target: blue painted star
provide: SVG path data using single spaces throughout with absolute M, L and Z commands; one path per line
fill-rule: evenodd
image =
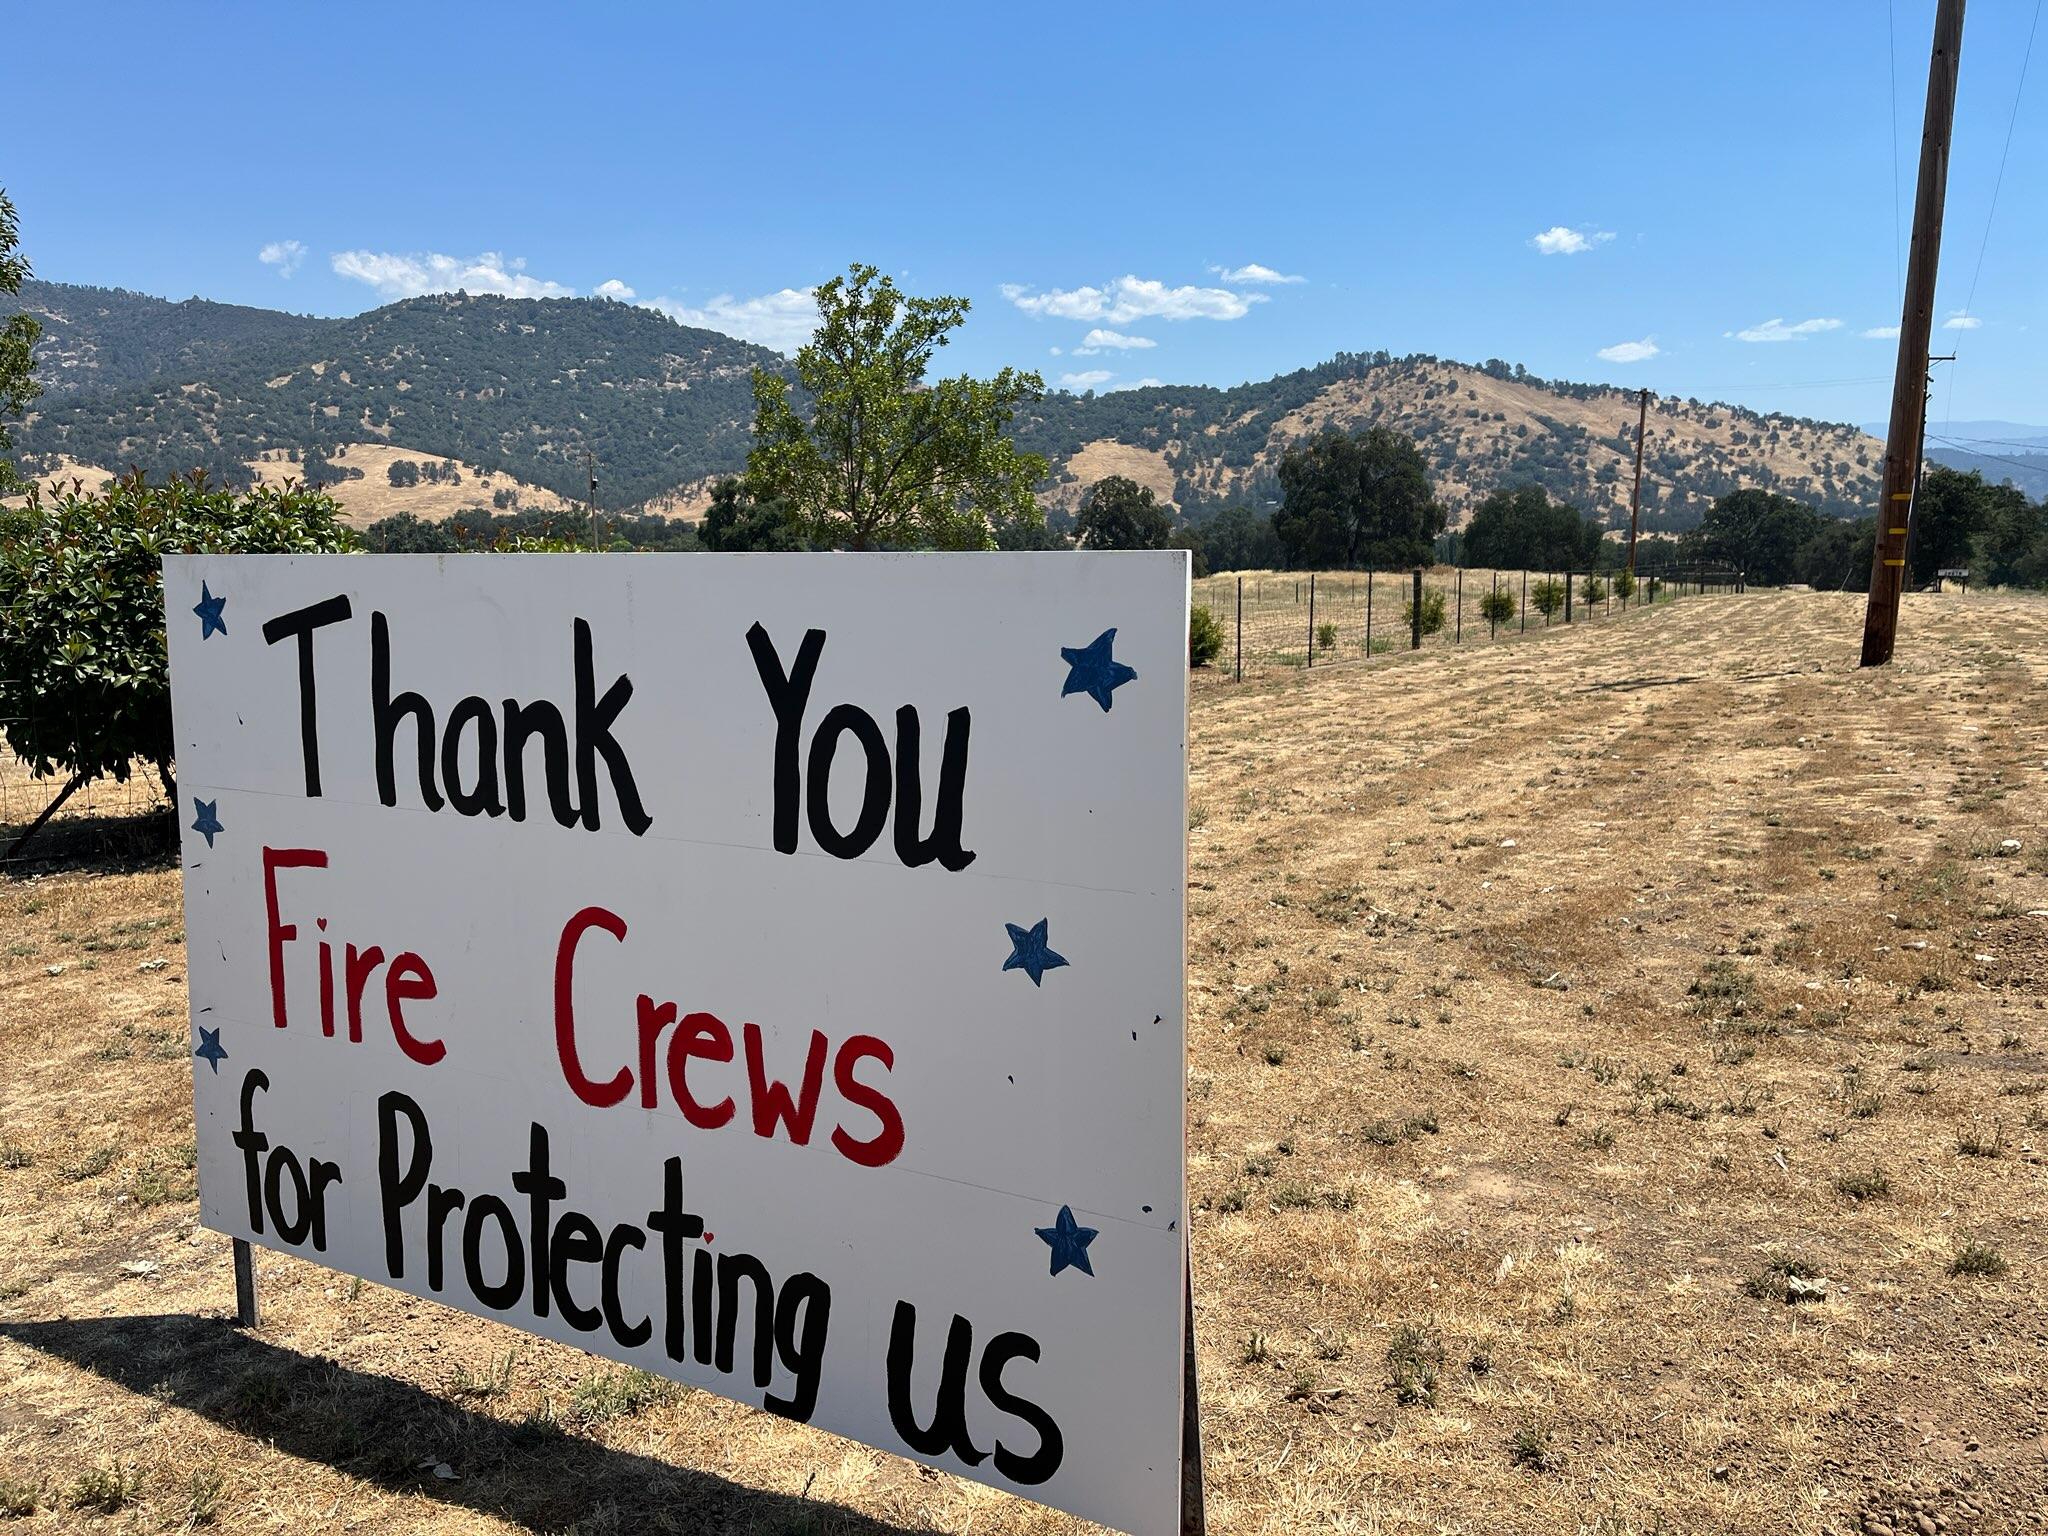
M 1006 922 L 1005 927 L 1013 947 L 1013 954 L 1003 962 L 1002 970 L 1022 969 L 1036 986 L 1042 985 L 1042 976 L 1045 971 L 1069 965 L 1066 958 L 1050 949 L 1048 942 L 1049 919 L 1042 918 L 1028 930 Z
M 197 814 L 191 829 L 204 836 L 210 850 L 214 845 L 215 837 L 225 829 L 217 815 L 217 800 L 210 802 L 195 799 L 194 804 Z
M 209 586 L 202 581 L 202 597 L 192 610 L 202 623 L 202 641 L 217 632 L 225 636 L 228 631 L 222 614 L 228 598 L 211 594 Z
M 1035 1229 L 1037 1236 L 1047 1243 L 1051 1250 L 1050 1274 L 1056 1276 L 1069 1266 L 1091 1276 L 1094 1274 L 1087 1249 L 1098 1234 L 1098 1230 L 1079 1226 L 1069 1206 L 1062 1206 L 1052 1227 Z
M 206 1061 L 217 1076 L 220 1061 L 227 1059 L 228 1054 L 220 1042 L 220 1031 L 200 1026 L 201 1043 L 193 1053 L 196 1058 Z
M 1106 713 L 1111 709 L 1113 690 L 1138 677 L 1134 669 L 1114 660 L 1111 653 L 1117 630 L 1112 626 L 1085 647 L 1061 647 L 1061 657 L 1071 667 L 1061 691 L 1062 697 L 1079 692 L 1089 694 Z

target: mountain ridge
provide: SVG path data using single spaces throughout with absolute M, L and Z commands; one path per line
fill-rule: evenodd
M 325 465 L 352 442 L 456 462 L 572 500 L 585 496 L 585 454 L 596 456 L 602 508 L 694 512 L 713 478 L 741 470 L 750 438 L 753 368 L 790 372 L 786 357 L 638 306 L 597 299 L 522 299 L 452 293 L 403 300 L 352 317 L 318 318 L 196 299 L 176 303 L 121 289 L 26 283 L 19 304 L 45 322 L 37 370 L 47 389 L 15 435 L 26 469 L 65 463 L 166 472 L 194 467 L 245 480 L 260 462 L 295 453 Z M 1385 425 L 1415 438 L 1456 523 L 1492 488 L 1532 481 L 1610 521 L 1625 520 L 1634 449 L 1636 391 L 1539 377 L 1495 358 L 1479 364 L 1384 352 L 1341 352 L 1321 364 L 1229 388 L 1167 384 L 1102 395 L 1055 392 L 1019 411 L 1012 435 L 1051 466 L 1039 498 L 1054 516 L 1072 512 L 1094 478 L 1122 472 L 1151 485 L 1186 518 L 1277 499 L 1277 461 L 1288 444 L 1324 429 Z M 1689 527 L 1715 495 L 1749 484 L 1782 491 L 1838 515 L 1860 515 L 1874 503 L 1881 447 L 1857 428 L 1718 403 L 1653 396 L 1645 460 L 1644 527 Z

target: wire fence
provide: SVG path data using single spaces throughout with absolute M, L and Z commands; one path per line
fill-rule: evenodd
M 1233 681 L 1288 670 L 1363 663 L 1404 650 L 1499 642 L 1567 624 L 1608 623 L 1652 605 L 1747 589 L 1742 572 L 1718 566 L 1672 566 L 1638 569 L 1633 586 L 1616 571 L 1540 572 L 1439 566 L 1403 571 L 1231 572 L 1196 581 L 1193 603 L 1208 610 L 1222 634 L 1222 647 L 1209 669 L 1214 676 Z
M 156 773 L 137 762 L 126 781 L 104 778 L 76 781 L 66 774 L 37 777 L 7 745 L 9 727 L 35 724 L 25 719 L 0 718 L 0 875 L 30 871 L 58 863 L 86 861 L 132 861 L 167 857 L 175 852 L 176 838 L 169 795 Z

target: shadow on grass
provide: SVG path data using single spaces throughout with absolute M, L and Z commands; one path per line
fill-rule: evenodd
M 506 1421 L 462 1407 L 419 1387 L 262 1342 L 216 1320 L 175 1314 L 0 1323 L 0 1337 L 82 1367 L 122 1387 L 186 1410 L 383 1489 L 433 1498 L 541 1531 L 559 1531 L 588 1519 L 600 1530 L 686 1532 L 694 1536 L 909 1536 L 908 1529 L 807 1499 L 761 1492 L 633 1453 L 612 1450 L 545 1420 Z M 460 1477 L 441 1481 L 422 1461 L 451 1463 Z
M 172 866 L 178 855 L 178 835 L 170 810 L 159 807 L 138 812 L 57 817 L 37 831 L 17 853 L 15 844 L 25 828 L 0 823 L 0 879 L 62 873 L 119 874 Z

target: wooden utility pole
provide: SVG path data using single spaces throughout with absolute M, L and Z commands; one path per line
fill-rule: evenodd
M 1924 383 L 1931 333 L 1965 0 L 1939 0 L 1934 28 L 1913 224 L 1907 266 L 1893 399 L 1887 433 L 1880 503 L 1860 665 L 1886 665 L 1893 656 L 1925 414 Z
M 1636 549 L 1639 524 L 1640 497 L 1647 411 L 1650 391 L 1644 388 L 1639 396 L 1639 423 L 1635 457 L 1634 486 L 1632 494 L 1630 531 L 1627 552 L 1627 569 L 1632 578 L 1635 573 Z

